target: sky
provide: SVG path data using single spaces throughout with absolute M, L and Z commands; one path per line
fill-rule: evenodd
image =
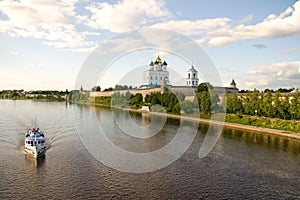
M 54 90 L 77 89 L 78 85 L 83 85 L 83 89 L 89 89 L 92 85 L 84 80 L 77 81 L 84 66 L 95 52 L 105 46 L 104 42 L 112 42 L 118 47 L 118 52 L 109 64 L 104 66 L 100 55 L 99 68 L 106 68 L 105 73 L 95 70 L 96 84 L 100 85 L 102 89 L 119 84 L 124 84 L 136 86 L 142 85 L 143 70 L 147 70 L 148 64 L 159 54 L 162 59 L 167 61 L 171 74 L 170 80 L 172 85 L 183 85 L 186 72 L 193 63 L 197 65 L 201 82 L 211 81 L 213 85 L 226 86 L 234 79 L 239 89 L 277 89 L 281 87 L 300 87 L 300 1 L 292 0 L 191 0 L 187 1 L 179 0 L 121 0 L 117 1 L 61 0 L 0 0 L 0 90 L 11 89 L 40 90 Z M 147 28 L 172 31 L 176 34 L 187 38 L 199 46 L 214 65 L 222 82 L 217 83 L 207 77 L 203 69 L 211 67 L 200 60 L 201 56 L 185 57 L 176 52 L 176 42 L 168 38 L 167 32 L 159 31 L 155 34 L 150 31 L 146 32 Z M 133 44 L 138 40 L 130 41 L 125 35 L 136 31 L 142 35 L 139 39 L 139 50 Z M 146 40 L 151 40 L 157 42 L 155 48 L 148 48 Z M 169 41 L 173 41 L 171 45 L 165 45 Z M 104 49 L 108 51 L 113 49 Z

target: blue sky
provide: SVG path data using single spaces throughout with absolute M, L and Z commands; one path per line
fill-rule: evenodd
M 185 35 L 202 47 L 214 64 L 220 74 L 224 86 L 228 86 L 234 77 L 239 89 L 294 87 L 300 87 L 300 1 L 290 0 L 205 0 L 145 0 L 99 1 L 77 0 L 42 0 L 0 1 L 0 90 L 7 89 L 55 89 L 60 90 L 73 89 L 76 83 L 77 75 L 90 54 L 105 41 L 109 40 L 125 32 L 137 29 L 150 27 L 170 30 Z M 191 62 L 181 60 L 166 52 L 153 49 L 137 53 L 133 53 L 114 62 L 104 77 L 99 74 L 99 84 L 103 89 L 121 83 L 136 85 L 142 84 L 142 72 L 150 61 L 155 59 L 157 52 L 169 63 L 169 68 L 184 78 Z M 124 53 L 131 50 L 127 42 L 122 45 Z M 180 84 L 178 77 L 170 77 L 171 83 Z M 131 77 L 124 80 L 124 74 L 133 73 Z M 82 81 L 82 86 L 88 89 L 91 86 Z M 199 75 L 202 81 L 207 81 L 204 76 Z M 159 35 L 155 37 L 160 41 Z

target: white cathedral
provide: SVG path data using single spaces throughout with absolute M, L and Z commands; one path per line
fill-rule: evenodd
M 154 62 L 152 61 L 150 62 L 148 70 L 144 71 L 144 82 L 142 86 L 143 87 L 154 87 L 159 86 L 164 82 L 165 85 L 169 85 L 170 81 L 169 80 L 169 72 L 167 69 L 167 64 L 165 60 L 163 63 L 161 59 L 158 54 L 158 56 Z M 187 72 L 186 85 L 189 86 L 198 86 L 199 83 L 198 72 L 194 67 L 193 64 L 190 69 Z
M 169 71 L 167 71 L 167 64 L 165 60 L 163 63 L 161 59 L 158 54 L 158 56 L 154 62 L 152 60 L 151 63 L 149 65 L 149 69 L 145 71 L 144 72 L 144 82 L 143 86 L 146 87 L 152 87 L 159 86 L 162 84 L 163 80 L 167 86 L 169 83 Z

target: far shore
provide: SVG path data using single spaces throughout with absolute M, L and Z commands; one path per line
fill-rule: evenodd
M 147 113 L 151 115 L 156 115 L 165 116 L 169 118 L 178 119 L 208 124 L 213 124 L 222 125 L 226 127 L 237 129 L 263 133 L 281 136 L 290 138 L 300 140 L 300 133 L 293 132 L 275 129 L 265 128 L 254 126 L 239 124 L 235 123 L 225 122 L 213 120 L 199 118 L 172 114 L 163 113 L 155 112 L 148 112 L 143 110 L 139 110 L 128 108 L 120 108 L 120 107 L 103 104 L 99 104 L 90 102 L 71 102 L 69 103 L 73 103 L 87 105 L 91 105 L 111 108 L 111 107 L 123 110 L 140 113 Z
M 233 123 L 217 121 L 215 120 L 211 120 L 193 117 L 179 115 L 155 112 L 147 112 L 143 110 L 139 110 L 128 108 L 122 108 L 114 106 L 112 106 L 115 108 L 128 111 L 142 113 L 147 113 L 151 115 L 156 115 L 165 116 L 169 118 L 178 119 L 208 124 L 213 124 L 222 125 L 225 127 L 233 128 L 235 129 L 246 130 L 250 131 L 263 133 L 281 136 L 290 138 L 300 140 L 300 133 L 286 131 L 282 130 L 266 128 L 259 127 L 247 125 Z M 81 103 L 84 104 L 95 105 L 97 106 L 112 107 L 111 105 L 100 104 L 92 103 Z

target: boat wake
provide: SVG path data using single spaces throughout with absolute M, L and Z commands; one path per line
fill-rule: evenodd
M 32 116 L 30 117 L 26 114 L 20 112 L 20 115 L 17 116 L 9 114 L 3 118 L 0 122 L 0 130 L 2 130 L 0 136 L 0 145 L 7 148 L 12 149 L 19 150 L 23 153 L 26 153 L 25 149 L 24 140 L 24 133 L 28 127 L 34 127 L 34 120 L 32 120 Z M 67 122 L 61 118 L 51 119 L 50 120 L 45 117 L 39 117 L 36 126 L 39 127 L 43 127 L 43 131 L 45 135 L 46 141 L 46 149 L 47 151 L 57 144 L 61 143 L 68 138 L 70 134 L 74 133 L 74 128 L 73 123 Z

